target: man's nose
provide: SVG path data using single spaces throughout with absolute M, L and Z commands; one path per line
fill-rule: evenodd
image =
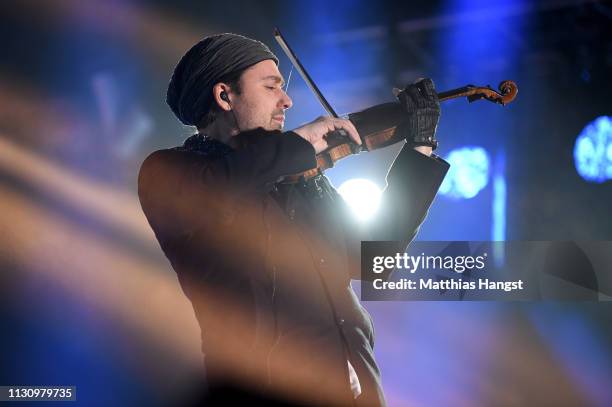
M 285 111 L 286 110 L 290 108 L 291 108 L 292 104 L 293 104 L 292 100 L 287 93 L 283 90 L 282 92 L 282 96 L 279 102 L 279 103 Z

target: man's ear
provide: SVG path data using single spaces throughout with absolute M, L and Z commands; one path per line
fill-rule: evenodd
M 232 109 L 231 105 L 231 101 L 229 95 L 230 89 L 228 85 L 224 83 L 217 83 L 213 88 L 213 96 L 216 103 L 221 109 L 225 111 L 229 111 Z

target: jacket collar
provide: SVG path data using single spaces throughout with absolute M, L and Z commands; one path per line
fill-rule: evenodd
M 223 156 L 234 150 L 231 147 L 219 141 L 198 133 L 186 139 L 182 147 L 183 150 L 191 151 L 208 156 Z

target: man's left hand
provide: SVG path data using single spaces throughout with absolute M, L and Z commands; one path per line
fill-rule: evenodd
M 436 149 L 438 144 L 435 135 L 436 130 L 440 115 L 440 106 L 432 79 L 421 79 L 408 86 L 396 96 L 407 111 L 408 116 L 406 121 L 402 125 L 406 132 L 406 141 L 416 147 L 424 146 L 428 148 L 417 150 L 429 156 L 432 150 Z

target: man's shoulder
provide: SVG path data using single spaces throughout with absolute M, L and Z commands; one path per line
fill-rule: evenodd
M 230 152 L 232 148 L 218 141 L 206 138 L 197 134 L 186 139 L 182 145 L 175 146 L 156 150 L 150 153 L 143 161 L 139 169 L 138 180 L 139 191 L 158 188 L 165 183 L 174 184 L 190 174 L 197 173 L 203 168 L 213 164 Z
M 143 178 L 143 177 L 152 172 L 155 172 L 164 167 L 170 164 L 174 161 L 177 154 L 181 154 L 180 150 L 176 146 L 171 148 L 161 149 L 151 152 L 143 161 L 140 167 L 139 175 L 139 179 Z
M 184 144 L 182 145 L 156 150 L 150 153 L 143 161 L 140 170 L 140 174 L 161 168 L 175 167 L 187 164 L 194 160 L 201 161 L 212 160 L 216 158 L 219 154 L 211 154 L 211 152 L 201 148 L 192 148 L 188 145 Z
M 147 167 L 164 160 L 167 159 L 175 147 L 171 147 L 173 148 L 168 148 L 156 150 L 148 154 L 143 161 L 141 165 L 141 170 L 143 167 Z
M 184 172 L 183 170 L 193 159 L 192 154 L 181 146 L 177 146 L 153 151 L 144 159 L 140 167 L 138 177 L 138 184 L 139 194 L 147 190 L 156 189 L 166 183 L 177 183 L 177 177 L 181 177 Z
M 179 157 L 188 153 L 189 151 L 182 146 L 173 146 L 175 147 L 170 147 L 156 150 L 150 153 L 143 161 L 143 165 L 150 163 L 154 163 L 171 159 L 175 157 Z
M 169 156 L 171 153 L 171 149 L 161 149 L 152 152 L 144 159 L 140 167 L 138 175 L 138 193 L 141 198 L 159 182 L 161 174 L 168 173 L 162 170 L 166 167 L 169 160 Z

